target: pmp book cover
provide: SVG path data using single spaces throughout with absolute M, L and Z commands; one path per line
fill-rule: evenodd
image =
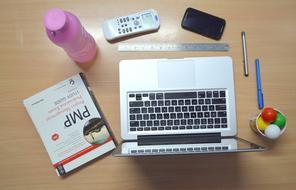
M 92 160 L 114 149 L 117 144 L 114 137 L 91 90 L 83 73 L 80 73 L 32 96 L 24 100 L 23 103 L 35 126 L 49 155 L 52 165 L 56 170 L 57 174 L 60 176 L 64 175 L 87 162 Z

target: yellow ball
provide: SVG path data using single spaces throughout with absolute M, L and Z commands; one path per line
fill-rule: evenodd
M 258 129 L 262 131 L 263 132 L 264 132 L 266 128 L 267 128 L 270 123 L 269 123 L 264 120 L 262 120 L 264 119 L 260 116 L 257 121 L 258 127 Z

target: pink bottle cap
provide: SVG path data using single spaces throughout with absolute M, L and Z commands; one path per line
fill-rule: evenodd
M 50 9 L 46 14 L 44 18 L 44 25 L 48 30 L 52 31 L 56 31 L 62 29 L 66 23 L 66 16 L 64 11 L 60 9 L 56 8 L 52 8 L 54 9 Z

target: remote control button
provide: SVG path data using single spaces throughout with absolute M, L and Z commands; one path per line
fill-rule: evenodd
M 134 20 L 133 16 L 132 19 L 133 20 Z
M 126 20 L 129 21 L 129 17 L 127 17 Z
M 120 17 L 120 23 L 124 22 L 123 21 Z
M 135 24 L 136 26 L 140 24 L 141 23 L 137 20 L 135 20 L 134 22 L 134 26 Z
M 132 32 L 132 28 L 130 27 L 129 26 L 129 31 Z
M 127 27 L 127 24 L 125 24 L 125 27 Z
M 126 22 L 126 20 L 127 19 L 123 18 L 123 21 Z

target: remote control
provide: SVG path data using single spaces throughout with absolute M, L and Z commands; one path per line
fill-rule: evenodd
M 107 40 L 112 40 L 132 35 L 150 31 L 158 30 L 158 29 L 160 25 L 159 17 L 157 13 L 154 9 L 150 9 L 144 11 L 129 15 L 111 19 L 104 22 L 103 25 L 103 31 L 104 35 Z

